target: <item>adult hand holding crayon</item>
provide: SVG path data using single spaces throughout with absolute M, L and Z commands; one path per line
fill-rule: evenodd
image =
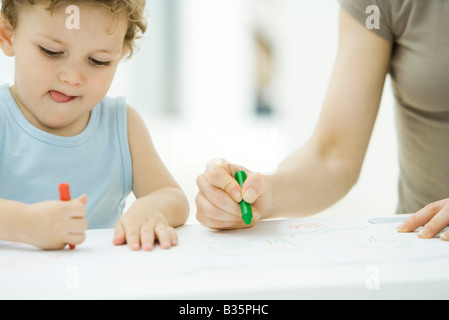
M 251 224 L 252 218 L 253 218 L 251 204 L 242 199 L 240 202 L 240 205 L 242 214 L 242 218 L 244 221 L 246 225 L 247 225 Z M 247 177 L 245 171 L 237 171 L 235 175 L 235 177 L 240 186 L 243 187 L 244 182 L 245 182 Z
M 199 188 L 199 192 L 196 198 L 196 202 L 197 212 L 196 216 L 198 221 L 211 228 L 222 229 L 232 229 L 250 227 L 257 223 L 268 209 L 271 203 L 271 184 L 269 176 L 264 175 L 257 173 L 253 173 L 242 166 L 231 164 L 224 160 L 212 160 L 208 165 L 205 172 L 197 177 L 197 184 Z M 247 177 L 245 182 L 242 176 L 242 170 Z M 235 178 L 238 171 L 237 177 L 242 183 L 242 187 Z M 252 210 L 252 219 L 250 219 L 249 210 Z

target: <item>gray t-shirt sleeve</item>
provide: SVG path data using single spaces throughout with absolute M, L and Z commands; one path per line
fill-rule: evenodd
M 369 29 L 379 35 L 390 42 L 394 42 L 395 37 L 392 26 L 391 11 L 391 0 L 337 0 L 340 4 L 342 8 L 363 25 L 366 26 L 367 19 L 369 21 L 374 13 L 371 6 L 375 6 L 379 13 L 379 23 L 378 28 Z
M 432 202 L 443 199 L 449 196 L 449 79 L 449 0 L 338 0 L 342 8 L 364 26 L 372 13 L 366 9 L 370 6 L 377 6 L 379 13 L 379 28 L 370 30 L 394 43 L 390 63 L 390 73 L 395 101 L 397 135 L 398 141 L 398 154 L 400 171 L 398 187 L 399 194 L 398 213 L 413 213 Z

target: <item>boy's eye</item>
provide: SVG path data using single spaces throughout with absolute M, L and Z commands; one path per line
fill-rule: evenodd
M 64 54 L 63 52 L 57 52 L 49 50 L 41 46 L 39 46 L 40 49 L 42 53 L 49 57 L 58 57 Z M 93 58 L 89 58 L 89 59 L 93 65 L 98 66 L 109 66 L 111 65 L 111 61 L 101 61 Z
M 101 61 L 91 58 L 88 59 L 95 65 L 98 66 L 109 66 L 111 65 L 111 61 Z
M 50 57 L 55 57 L 59 56 L 63 54 L 62 52 L 55 52 L 47 49 L 41 46 L 39 46 L 40 50 L 46 55 Z

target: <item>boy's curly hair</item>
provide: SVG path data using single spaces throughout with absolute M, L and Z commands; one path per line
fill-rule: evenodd
M 134 40 L 139 38 L 146 30 L 147 26 L 144 16 L 145 0 L 78 0 L 77 3 L 86 3 L 101 7 L 107 8 L 116 17 L 124 13 L 128 20 L 128 28 L 124 40 L 130 51 L 129 58 L 133 54 L 135 47 Z M 16 28 L 18 21 L 18 15 L 20 7 L 26 5 L 32 5 L 39 4 L 48 5 L 47 8 L 51 13 L 59 3 L 69 3 L 73 5 L 74 1 L 66 0 L 1 0 L 2 5 L 1 12 L 4 18 L 14 30 Z

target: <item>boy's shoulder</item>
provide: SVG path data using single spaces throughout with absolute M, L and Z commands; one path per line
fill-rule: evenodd
M 127 106 L 126 99 L 120 96 L 116 97 L 105 96 L 96 107 L 92 110 L 94 114 L 99 117 L 100 121 L 115 121 L 113 120 L 119 118 L 126 116 L 127 110 Z
M 0 149 L 1 149 L 3 141 L 5 135 L 4 130 L 5 132 L 5 119 L 7 115 L 6 113 L 7 109 L 7 105 L 8 101 L 7 97 L 5 93 L 6 92 L 6 88 L 10 88 L 9 87 L 8 85 L 0 85 Z
M 5 109 L 5 108 L 7 104 L 10 100 L 10 92 L 9 85 L 7 84 L 0 84 L 0 110 Z
M 127 126 L 128 108 L 127 103 L 125 98 L 120 96 L 116 97 L 105 96 L 101 101 L 92 111 L 91 116 L 91 120 L 92 126 L 99 128 L 104 128 L 99 130 L 105 130 L 110 132 L 110 130 L 117 131 L 121 134 L 126 131 Z
M 9 84 L 0 84 L 0 118 L 3 122 L 7 120 L 5 120 L 12 111 L 11 111 L 16 105 L 15 101 L 12 95 Z
M 127 107 L 127 103 L 125 97 L 120 96 L 114 97 L 109 96 L 105 96 L 97 106 L 96 108 L 100 109 L 102 113 L 103 112 L 121 112 L 124 110 L 126 111 Z
M 3 133 L 5 119 L 7 115 L 6 113 L 10 99 L 8 95 L 9 89 L 9 85 L 7 84 L 0 84 L 0 140 Z

